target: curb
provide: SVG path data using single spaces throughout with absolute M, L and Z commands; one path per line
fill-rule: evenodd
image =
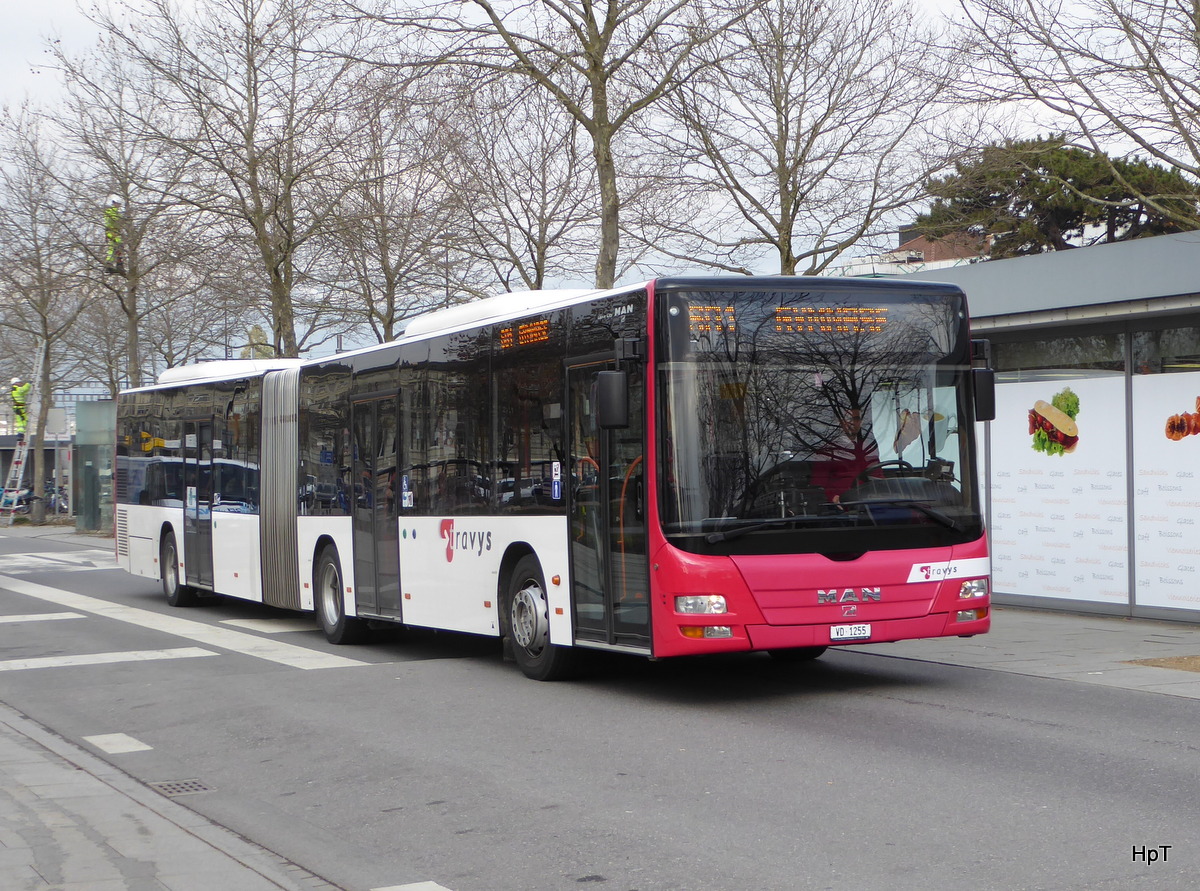
M 61 737 L 4 703 L 0 703 L 0 726 L 8 729 L 71 766 L 86 773 L 116 793 L 151 812 L 273 886 L 286 891 L 342 891 L 338 887 L 311 873 L 301 867 L 154 791 L 108 762 Z

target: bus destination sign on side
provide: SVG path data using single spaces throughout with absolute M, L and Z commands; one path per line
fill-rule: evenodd
M 503 351 L 517 346 L 521 346 L 550 341 L 550 322 L 547 318 L 537 321 L 520 323 L 516 325 L 503 328 L 499 331 L 499 346 Z

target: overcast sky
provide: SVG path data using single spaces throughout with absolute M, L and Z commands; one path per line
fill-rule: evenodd
M 40 70 L 40 64 L 48 59 L 45 49 L 46 38 L 58 37 L 70 52 L 76 53 L 85 50 L 95 42 L 99 32 L 77 11 L 76 0 L 0 0 L 3 6 L 3 25 L 0 29 L 0 104 L 17 105 L 27 96 L 40 103 L 54 102 L 62 92 L 54 71 Z
M 45 51 L 46 38 L 59 38 L 68 51 L 73 54 L 85 51 L 95 43 L 99 33 L 78 10 L 76 0 L 0 0 L 3 16 L 0 28 L 0 105 L 18 105 L 26 96 L 40 103 L 53 103 L 62 93 L 55 73 L 38 67 L 49 58 Z M 917 0 L 926 9 L 957 9 L 957 0 Z M 107 6 L 111 0 L 79 0 L 86 7 Z M 112 0 L 113 7 L 136 5 L 136 0 Z

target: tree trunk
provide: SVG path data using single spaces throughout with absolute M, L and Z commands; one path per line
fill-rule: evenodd
M 299 355 L 295 332 L 295 319 L 291 296 L 285 284 L 277 279 L 272 282 L 273 332 L 273 339 L 276 355 L 295 359 Z
M 601 240 L 596 262 L 596 287 L 602 289 L 612 288 L 615 283 L 620 238 L 619 225 L 619 214 L 620 204 L 617 186 L 617 179 L 611 144 L 612 133 L 606 122 L 597 125 L 593 141 L 593 153 L 597 169 L 597 179 L 600 195 L 601 213 L 600 228 Z
M 135 279 L 126 279 L 123 285 L 125 293 L 122 305 L 126 315 L 126 353 L 128 386 L 132 388 L 140 387 L 142 383 L 140 363 L 140 342 L 137 307 L 137 287 Z M 130 259 L 129 274 L 133 274 L 134 265 L 132 256 Z
M 29 442 L 29 447 L 33 454 L 31 487 L 34 498 L 31 505 L 31 522 L 36 525 L 45 523 L 45 461 L 44 446 L 48 411 L 51 404 L 49 338 L 42 337 L 38 349 L 42 352 L 41 371 L 40 378 L 34 385 L 37 389 L 36 401 L 37 409 L 33 433 Z
M 780 275 L 795 276 L 798 260 L 792 248 L 792 234 L 789 227 L 786 231 L 781 230 L 779 234 L 778 249 L 780 260 Z

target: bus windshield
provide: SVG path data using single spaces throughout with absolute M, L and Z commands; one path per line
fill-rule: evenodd
M 870 550 L 935 546 L 975 540 L 983 533 L 976 494 L 969 394 L 969 339 L 964 301 L 957 291 L 914 287 L 854 288 L 852 284 L 808 286 L 801 280 L 769 290 L 662 290 L 658 297 L 660 513 L 667 537 L 678 547 L 704 553 L 816 552 L 851 556 Z

